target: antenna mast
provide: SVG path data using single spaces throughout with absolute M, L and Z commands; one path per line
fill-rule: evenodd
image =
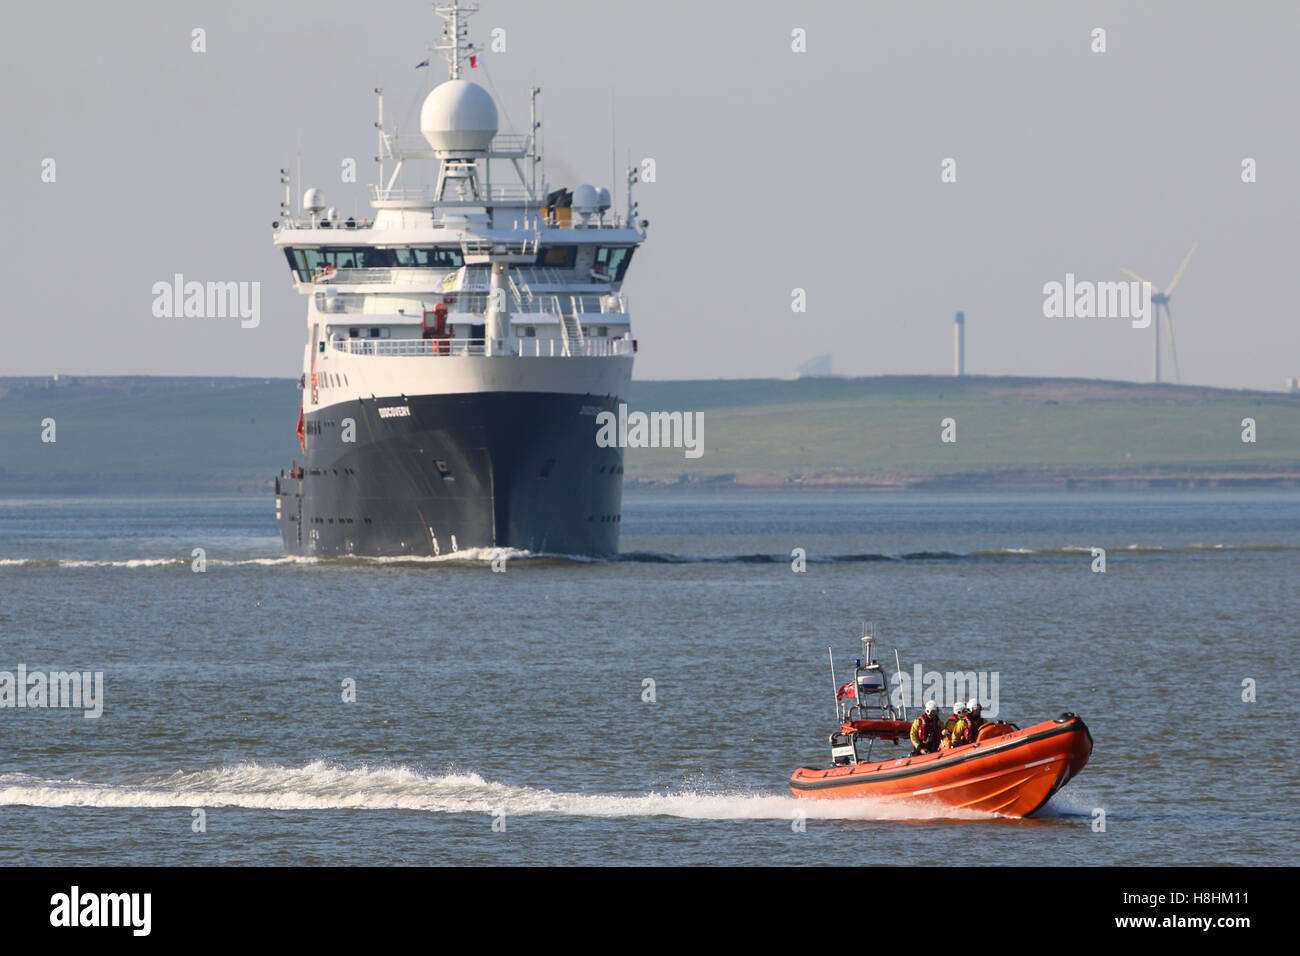
M 433 49 L 439 52 L 448 63 L 450 80 L 460 79 L 462 57 L 476 56 L 474 44 L 468 41 L 468 28 L 467 19 L 479 10 L 477 4 L 467 4 L 462 7 L 459 0 L 455 0 L 449 5 L 434 6 L 434 12 L 445 21 L 441 41 L 434 44 Z
M 377 97 L 378 109 L 378 116 L 375 126 L 377 130 L 378 150 L 375 158 L 379 168 L 378 182 L 381 186 L 384 182 L 384 166 L 385 142 L 383 123 L 383 90 L 380 86 L 373 89 Z
M 539 86 L 530 86 L 530 130 L 529 139 L 531 155 L 531 194 L 536 200 L 537 192 L 537 167 L 540 160 L 538 141 L 538 131 L 541 125 L 537 120 L 537 97 L 541 90 Z
M 834 704 L 837 716 L 837 720 L 842 720 L 842 714 L 838 691 L 839 687 L 835 673 L 832 648 L 828 645 L 828 653 L 832 677 L 832 684 Z

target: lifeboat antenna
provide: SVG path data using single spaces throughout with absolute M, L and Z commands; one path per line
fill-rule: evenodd
M 901 667 L 897 647 L 894 650 L 896 661 L 896 680 L 898 681 L 900 690 L 900 719 L 907 720 L 907 715 L 906 700 L 904 695 L 901 694 L 902 683 L 901 676 Z
M 833 651 L 832 647 L 828 645 L 828 652 L 832 676 L 833 699 L 835 703 L 835 708 L 837 719 L 842 721 L 842 716 L 841 705 L 839 699 L 839 688 L 836 682 L 835 670 L 833 660 Z
M 863 625 L 862 635 L 860 639 L 863 649 L 863 664 L 872 664 L 871 655 L 872 644 L 875 638 L 875 633 L 874 622 L 864 620 Z

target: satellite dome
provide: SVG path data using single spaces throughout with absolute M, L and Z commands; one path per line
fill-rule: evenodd
M 602 213 L 608 210 L 611 205 L 611 194 L 608 188 L 600 188 L 597 193 L 597 203 L 599 211 Z
M 302 205 L 305 212 L 312 213 L 321 212 L 325 207 L 325 203 L 322 191 L 320 188 L 313 187 L 306 190 L 302 198 Z
M 590 215 L 597 212 L 599 199 L 597 191 L 594 187 L 588 184 L 581 184 L 573 189 L 572 209 L 580 215 Z
M 433 89 L 424 102 L 421 112 L 421 132 L 439 157 L 445 158 L 486 151 L 498 129 L 498 114 L 491 95 L 480 86 L 468 80 L 454 79 L 445 82 Z

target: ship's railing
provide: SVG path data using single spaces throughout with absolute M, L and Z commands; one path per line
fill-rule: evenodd
M 485 204 L 496 202 L 537 206 L 541 201 L 530 198 L 527 187 L 513 185 L 492 185 L 486 196 L 476 200 L 463 200 L 450 192 L 442 203 L 434 203 L 434 186 L 397 186 L 390 188 L 371 184 L 368 188 L 371 201 L 411 202 L 421 206 L 464 205 Z M 284 215 L 272 226 L 276 229 L 317 230 L 331 232 L 347 232 L 373 229 L 374 223 L 370 218 L 354 219 L 349 227 L 346 219 L 329 221 L 319 216 L 314 223 L 310 216 Z M 549 227 L 581 230 L 628 229 L 629 223 L 621 214 L 607 213 L 598 219 L 581 224 L 571 221 L 564 223 L 551 223 Z M 514 228 L 533 229 L 545 225 L 539 221 L 535 213 L 528 213 L 522 221 L 513 219 Z M 443 225 L 443 219 L 435 218 L 434 225 Z
M 398 275 L 396 270 L 387 268 L 342 268 L 336 270 L 332 278 L 327 281 L 318 281 L 316 285 L 339 284 L 366 285 L 391 284 L 397 281 Z
M 574 274 L 571 270 L 562 271 L 554 267 L 522 264 L 511 265 L 510 272 L 512 284 L 518 279 L 518 284 L 525 294 L 531 294 L 530 287 L 536 285 L 564 285 L 566 281 L 573 281 L 565 277 Z
M 514 134 L 498 133 L 492 140 L 489 147 L 489 153 L 526 153 L 530 146 L 530 137 L 526 134 Z
M 520 185 L 494 185 L 481 189 L 481 196 L 477 199 L 467 194 L 463 199 L 454 187 L 446 190 L 440 204 L 484 202 L 531 202 L 532 198 L 527 187 Z M 413 186 L 397 186 L 390 188 L 372 184 L 369 188 L 371 200 L 377 202 L 389 201 L 414 202 L 432 205 L 436 200 L 436 187 L 431 185 Z
M 481 355 L 485 353 L 486 340 L 481 338 L 457 338 L 437 340 L 427 339 L 374 339 L 349 337 L 334 340 L 333 350 L 353 355 L 396 356 L 463 355 Z
M 481 338 L 422 339 L 375 339 L 350 337 L 335 340 L 332 344 L 333 350 L 344 354 L 370 356 L 415 356 L 438 357 L 486 354 L 486 340 Z M 625 337 L 589 337 L 579 346 L 568 346 L 564 340 L 556 337 L 517 338 L 517 352 L 506 353 L 529 357 L 597 357 L 632 354 L 635 350 L 634 341 Z
M 627 314 L 627 302 L 623 294 L 548 294 L 519 297 L 510 308 L 511 313 L 544 314 Z
M 349 232 L 370 229 L 375 225 L 371 219 L 350 216 L 344 219 L 336 218 L 332 220 L 326 219 L 322 214 L 316 217 L 314 222 L 311 216 L 283 215 L 276 228 L 316 230 L 338 232 Z
M 432 157 L 433 153 L 432 147 L 422 134 L 385 134 L 384 138 L 391 158 L 405 157 L 420 158 Z M 522 157 L 528 153 L 531 145 L 529 136 L 524 134 L 497 133 L 489 143 L 488 154 L 504 157 Z
M 580 345 L 571 346 L 561 338 L 519 338 L 519 355 L 526 357 L 538 356 L 543 357 L 566 356 L 597 357 L 634 354 L 635 348 L 633 340 L 625 337 L 586 337 Z

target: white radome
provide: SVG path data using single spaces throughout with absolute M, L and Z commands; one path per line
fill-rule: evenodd
M 572 196 L 572 209 L 580 215 L 592 215 L 596 213 L 599 207 L 599 195 L 595 187 L 588 184 L 581 184 L 574 188 Z
M 498 129 L 498 114 L 492 97 L 485 89 L 468 80 L 455 79 L 439 84 L 425 99 L 421 112 L 421 132 L 438 156 L 445 158 L 486 151 Z

